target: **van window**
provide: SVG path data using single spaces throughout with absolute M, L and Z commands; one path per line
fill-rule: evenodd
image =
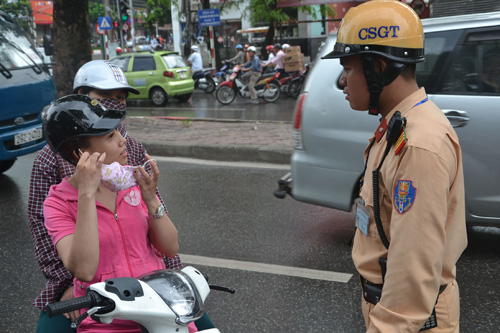
M 425 57 L 425 61 L 417 64 L 416 67 L 416 71 L 417 81 L 419 85 L 425 87 L 427 93 L 436 93 L 436 85 L 448 58 L 456 45 L 461 32 L 460 30 L 431 33 L 425 34 L 424 47 Z
M 500 30 L 469 34 L 463 44 L 458 47 L 453 56 L 453 61 L 449 69 L 445 74 L 445 78 L 443 82 L 442 91 L 446 93 L 465 94 L 469 93 L 491 95 L 496 95 L 500 94 Z
M 132 71 L 144 71 L 149 70 L 153 71 L 156 70 L 156 66 L 154 58 L 151 56 L 135 56 L 134 59 Z

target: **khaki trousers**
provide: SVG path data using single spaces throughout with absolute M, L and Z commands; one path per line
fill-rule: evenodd
M 255 100 L 256 98 L 257 100 L 257 95 L 255 90 L 254 88 L 256 83 L 258 79 L 261 75 L 261 73 L 259 72 L 252 71 L 250 70 L 245 73 L 241 78 L 244 82 L 248 82 L 248 88 L 250 93 L 251 99 Z

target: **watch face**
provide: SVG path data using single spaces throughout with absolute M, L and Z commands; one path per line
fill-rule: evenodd
M 158 207 L 158 211 L 157 215 L 160 217 L 162 217 L 164 215 L 165 211 L 165 209 L 163 205 L 160 205 L 159 209 Z

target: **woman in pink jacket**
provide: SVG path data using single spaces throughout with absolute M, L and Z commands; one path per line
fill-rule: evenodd
M 57 251 L 65 266 L 74 276 L 74 297 L 83 296 L 87 287 L 91 284 L 118 277 L 137 277 L 153 270 L 166 268 L 161 253 L 167 256 L 176 256 L 179 247 L 177 231 L 156 194 L 159 175 L 159 170 L 155 162 L 151 160 L 151 175 L 141 167 L 127 167 L 126 139 L 116 129 L 127 113 L 119 103 L 104 103 L 86 95 L 70 95 L 53 102 L 44 119 L 44 131 L 46 139 L 52 150 L 77 167 L 73 176 L 52 187 L 44 204 L 45 223 Z M 141 332 L 139 325 L 131 321 L 117 320 L 108 325 L 98 323 L 88 318 L 80 324 L 78 332 Z M 189 331 L 196 331 L 194 326 L 191 322 Z

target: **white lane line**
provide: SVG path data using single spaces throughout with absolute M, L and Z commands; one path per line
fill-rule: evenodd
M 267 163 L 245 162 L 216 161 L 210 160 L 205 160 L 189 158 L 174 157 L 152 156 L 152 158 L 158 161 L 165 162 L 185 163 L 192 164 L 204 165 L 219 166 L 242 167 L 251 168 L 274 169 L 283 170 L 290 170 L 290 164 L 275 164 Z
M 352 274 L 319 270 L 300 268 L 251 262 L 226 259 L 214 258 L 183 254 L 179 254 L 181 261 L 185 264 L 199 265 L 222 268 L 235 269 L 261 273 L 265 273 L 298 277 L 334 282 L 347 283 L 352 276 Z

